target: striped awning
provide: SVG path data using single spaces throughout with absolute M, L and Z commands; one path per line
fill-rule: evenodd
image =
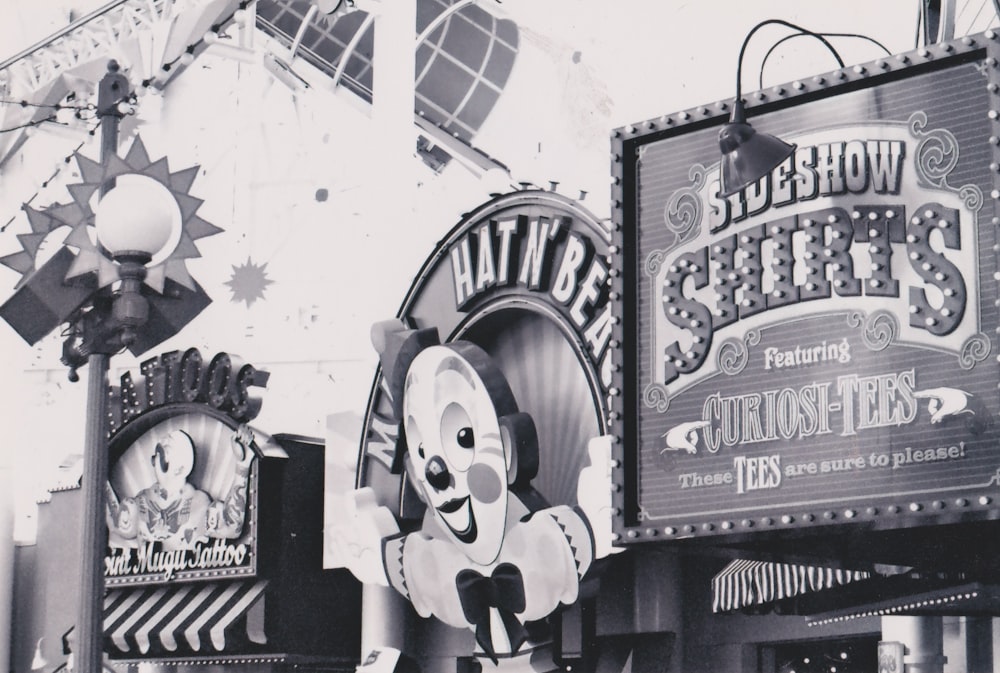
M 808 592 L 822 590 L 868 578 L 871 573 L 818 566 L 789 564 L 739 559 L 731 562 L 712 579 L 713 612 L 724 612 L 792 597 Z
M 226 647 L 226 638 L 238 624 L 246 628 L 241 639 L 260 644 L 267 643 L 263 628 L 263 594 L 267 580 L 235 580 L 227 581 L 114 589 L 109 591 L 104 602 L 104 627 L 106 643 L 116 653 L 135 655 L 159 652 L 182 654 L 224 652 Z

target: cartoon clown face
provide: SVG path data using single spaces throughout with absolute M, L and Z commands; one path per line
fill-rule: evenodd
M 410 478 L 446 534 L 471 561 L 482 565 L 491 564 L 499 554 L 505 534 L 508 496 L 508 469 L 511 463 L 510 450 L 502 434 L 500 416 L 518 411 L 506 381 L 484 351 L 469 343 L 458 343 L 445 346 L 433 346 L 422 351 L 415 357 L 407 372 L 403 392 L 403 419 L 408 455 L 407 467 Z

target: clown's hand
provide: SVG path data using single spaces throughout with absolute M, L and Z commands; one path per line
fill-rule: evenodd
M 389 586 L 382 559 L 382 543 L 384 539 L 400 533 L 398 525 L 389 509 L 377 503 L 373 489 L 365 487 L 342 496 L 337 520 L 326 528 L 326 539 L 333 566 L 347 568 L 363 583 Z
M 136 507 L 133 501 L 127 499 L 121 503 L 110 483 L 106 482 L 104 487 L 105 493 L 105 518 L 108 529 L 125 538 L 134 538 L 137 531 L 137 518 L 134 511 Z
M 954 388 L 941 387 L 912 392 L 916 399 L 928 399 L 928 411 L 931 415 L 931 423 L 940 423 L 944 418 L 962 413 L 975 414 L 974 410 L 969 408 L 971 396 L 963 391 Z
M 697 451 L 698 430 L 708 426 L 710 422 L 702 420 L 682 423 L 676 426 L 663 435 L 665 442 L 665 446 L 660 452 L 683 450 L 690 454 L 695 454 Z
M 588 445 L 589 464 L 581 470 L 578 481 L 577 502 L 587 519 L 594 536 L 595 558 L 602 558 L 612 553 L 623 551 L 623 549 L 612 547 L 612 511 L 613 505 L 611 496 L 613 489 L 612 481 L 611 436 L 604 435 L 591 439 Z
M 110 482 L 105 482 L 104 486 L 105 504 L 107 512 L 112 516 L 116 516 L 120 505 L 119 499 Z
M 230 437 L 230 447 L 239 465 L 244 466 L 248 466 L 254 457 L 254 453 L 252 446 L 254 439 L 254 434 L 247 424 L 241 424 Z

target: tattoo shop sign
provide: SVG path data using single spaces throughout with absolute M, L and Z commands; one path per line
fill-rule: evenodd
M 626 278 L 624 324 L 625 447 L 638 447 L 617 476 L 623 492 L 617 530 L 625 541 L 667 539 L 865 521 L 889 528 L 923 515 L 982 516 L 1000 493 L 1000 452 L 997 448 L 997 221 L 992 197 L 997 163 L 986 80 L 980 64 L 967 55 L 934 69 L 831 90 L 827 96 L 751 117 L 753 126 L 797 144 L 793 155 L 754 185 L 728 198 L 719 197 L 717 125 L 663 134 L 620 131 L 622 207 L 618 212 Z
M 250 388 L 264 385 L 269 375 L 223 352 L 206 361 L 196 348 L 182 352 L 170 352 L 144 362 L 136 379 L 128 371 L 110 394 L 111 465 L 105 491 L 105 517 L 108 528 L 108 547 L 103 564 L 107 585 L 141 582 L 165 582 L 247 574 L 256 572 L 257 451 L 252 431 L 246 425 L 260 410 L 260 401 L 251 395 Z

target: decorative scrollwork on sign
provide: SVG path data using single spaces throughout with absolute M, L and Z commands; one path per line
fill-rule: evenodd
M 731 376 L 740 373 L 745 367 L 749 360 L 749 352 L 742 340 L 731 338 L 722 342 L 719 347 L 717 358 L 719 368 L 726 374 Z
M 969 209 L 974 212 L 978 211 L 982 207 L 984 199 L 982 191 L 978 186 L 970 184 L 962 186 L 958 191 L 964 205 Z
M 978 333 L 968 338 L 963 344 L 959 357 L 959 364 L 962 369 L 972 369 L 977 363 L 987 359 L 991 351 L 991 346 L 989 337 L 983 333 Z
M 742 340 L 731 338 L 723 341 L 718 350 L 717 360 L 720 370 L 729 376 L 740 374 L 749 362 L 749 348 L 756 345 L 760 342 L 760 332 L 756 330 L 749 330 Z
M 655 383 L 647 385 L 643 392 L 643 400 L 645 405 L 649 408 L 655 409 L 658 413 L 665 413 L 669 407 L 670 400 L 667 389 L 661 384 Z
M 940 186 L 957 164 L 959 156 L 958 144 L 953 134 L 944 129 L 936 129 L 925 131 L 927 124 L 927 115 L 922 111 L 916 111 L 909 117 L 908 124 L 911 135 L 920 140 L 917 146 L 915 154 L 915 163 L 918 173 L 918 177 L 931 185 Z
M 877 311 L 866 317 L 862 332 L 862 341 L 870 351 L 882 351 L 893 342 L 899 331 L 899 323 L 894 315 L 886 311 Z
M 702 202 L 698 192 L 704 187 L 706 180 L 706 168 L 699 164 L 694 164 L 689 171 L 689 177 L 692 182 L 691 186 L 675 191 L 664 208 L 664 219 L 667 229 L 676 236 L 675 242 L 680 242 L 686 239 L 695 229 L 702 217 Z
M 891 344 L 899 332 L 899 322 L 892 313 L 885 311 L 877 311 L 869 315 L 860 311 L 850 311 L 845 318 L 849 328 L 861 328 L 862 341 L 869 350 L 876 351 L 882 351 Z
M 654 250 L 647 256 L 644 267 L 644 270 L 647 276 L 656 277 L 659 273 L 661 267 L 665 260 L 667 255 L 667 251 L 661 250 Z
M 946 180 L 959 162 L 959 145 L 954 135 L 946 129 L 935 129 L 927 130 L 927 116 L 923 111 L 916 111 L 909 117 L 908 124 L 910 134 L 919 140 L 915 153 L 915 167 L 918 180 L 922 185 L 940 188 L 959 194 L 966 207 L 975 212 L 979 210 L 984 201 L 981 189 L 973 184 L 967 184 L 957 188 L 951 186 Z

